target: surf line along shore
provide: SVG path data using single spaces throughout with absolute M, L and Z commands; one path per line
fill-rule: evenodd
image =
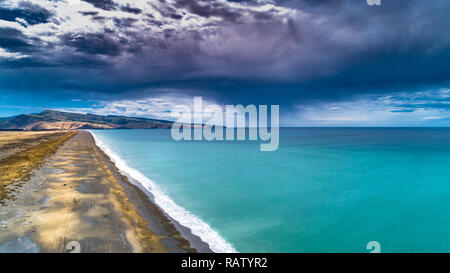
M 199 247 L 202 252 L 210 250 L 201 242 L 192 243 L 196 238 L 189 237 L 189 241 L 181 234 L 174 224 L 149 198 L 141 189 L 129 182 L 128 178 L 121 173 L 105 153 L 96 145 L 92 135 L 85 131 L 78 131 L 75 135 L 66 140 L 53 155 L 49 156 L 41 167 L 33 170 L 32 175 L 24 181 L 19 181 L 22 185 L 15 190 L 14 198 L 6 200 L 0 208 L 0 220 L 2 224 L 0 231 L 0 252 L 69 252 L 68 245 L 79 245 L 79 252 L 195 252 Z M 5 160 L 11 153 L 5 152 L 6 157 L 0 160 Z

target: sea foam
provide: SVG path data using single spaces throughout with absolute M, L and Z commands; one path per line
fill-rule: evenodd
M 196 216 L 182 207 L 178 205 L 164 193 L 159 188 L 154 182 L 137 170 L 132 168 L 119 156 L 108 147 L 96 136 L 94 132 L 88 131 L 93 135 L 96 145 L 102 149 L 110 158 L 115 164 L 122 174 L 139 183 L 153 195 L 155 203 L 166 213 L 180 224 L 190 229 L 192 233 L 197 236 L 203 241 L 208 244 L 211 250 L 217 253 L 233 253 L 237 252 L 232 245 L 228 242 L 206 223 Z

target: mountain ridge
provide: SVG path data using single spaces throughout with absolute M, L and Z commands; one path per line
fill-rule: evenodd
M 66 130 L 89 129 L 166 129 L 171 128 L 173 122 L 171 121 L 155 119 L 132 117 L 113 115 L 106 115 L 86 114 L 67 112 L 52 110 L 46 110 L 39 113 L 27 114 L 23 114 L 11 117 L 0 118 L 0 130 L 20 130 L 29 131 L 52 130 Z

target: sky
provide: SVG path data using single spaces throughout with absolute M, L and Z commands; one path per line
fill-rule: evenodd
M 0 0 L 0 117 L 53 109 L 85 113 L 110 114 L 170 119 L 173 107 L 178 104 L 192 104 L 194 96 L 202 96 L 205 104 L 280 105 L 280 125 L 285 126 L 450 126 L 450 0 L 381 0 L 381 6 L 368 5 L 366 0 L 83 0 Z

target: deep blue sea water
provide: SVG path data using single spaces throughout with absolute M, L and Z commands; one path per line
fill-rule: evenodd
M 230 243 L 238 252 L 368 252 L 366 246 L 369 241 L 379 241 L 382 252 L 450 252 L 450 246 L 450 129 L 438 128 L 340 128 L 334 129 L 288 128 L 280 130 L 280 146 L 276 152 L 261 152 L 257 142 L 241 142 L 173 141 L 169 130 L 129 130 L 93 131 L 96 137 L 117 156 L 124 160 L 130 169 L 136 170 L 147 178 L 138 177 L 143 184 L 151 181 L 147 188 L 157 187 L 164 195 L 160 199 L 163 209 L 170 208 L 172 200 L 186 211 L 172 210 L 176 218 L 194 217 L 196 221 L 185 220 L 186 224 L 200 226 L 198 220 L 212 229 L 202 227 L 197 231 L 202 238 L 212 245 L 216 240 L 215 251 L 227 251 Z M 217 234 L 209 236 L 213 229 Z M 219 234 L 223 242 L 217 240 Z

